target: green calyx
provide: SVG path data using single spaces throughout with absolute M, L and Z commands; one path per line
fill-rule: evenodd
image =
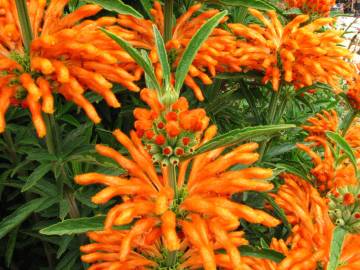
M 338 189 L 328 194 L 329 202 L 329 215 L 332 221 L 335 225 L 343 228 L 350 233 L 355 234 L 360 233 L 360 186 L 347 186 Z

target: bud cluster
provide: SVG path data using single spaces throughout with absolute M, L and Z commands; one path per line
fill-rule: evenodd
M 136 108 L 134 111 L 135 123 L 135 127 L 138 137 L 141 138 L 146 148 L 151 155 L 154 163 L 158 163 L 164 167 L 170 164 L 174 165 L 178 165 L 181 157 L 189 154 L 193 152 L 195 147 L 199 142 L 199 138 L 201 134 L 208 125 L 209 120 L 204 109 L 199 109 L 189 110 L 189 104 L 185 97 L 181 97 L 172 104 L 168 106 L 164 106 L 159 100 L 155 91 L 148 89 L 144 89 L 141 93 L 141 98 L 150 106 L 150 110 L 143 108 Z
M 360 233 L 360 186 L 344 186 L 346 187 L 339 188 L 333 191 L 328 194 L 329 202 L 329 215 L 332 221 L 335 225 L 340 226 L 347 230 L 350 234 L 351 233 L 355 234 Z

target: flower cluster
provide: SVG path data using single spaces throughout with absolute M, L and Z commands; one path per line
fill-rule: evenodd
M 88 234 L 96 243 L 83 246 L 81 250 L 87 254 L 82 257 L 83 261 L 93 264 L 90 269 L 135 269 L 146 266 L 157 269 L 163 260 L 162 256 L 175 251 L 180 257 L 180 269 L 197 268 L 202 267 L 207 270 L 215 270 L 218 266 L 224 269 L 249 269 L 242 261 L 238 247 L 247 243 L 239 227 L 241 218 L 249 222 L 262 224 L 271 227 L 277 226 L 280 222 L 268 213 L 231 200 L 231 194 L 247 191 L 270 191 L 274 186 L 268 181 L 272 176 L 272 170 L 249 166 L 258 160 L 259 155 L 254 152 L 258 146 L 255 142 L 239 146 L 225 153 L 225 148 L 215 149 L 178 164 L 178 168 L 170 164 L 161 167 L 161 174 L 158 173 L 152 159 L 135 131 L 130 132 L 130 138 L 117 129 L 113 135 L 129 152 L 131 160 L 110 147 L 97 145 L 96 149 L 99 154 L 113 159 L 128 172 L 128 176 L 114 176 L 95 173 L 89 173 L 76 176 L 75 181 L 80 185 L 101 184 L 107 186 L 92 198 L 93 203 L 102 204 L 116 197 L 122 197 L 122 202 L 116 205 L 108 212 L 103 232 Z M 205 132 L 200 144 L 205 143 L 216 135 L 216 126 L 211 126 Z M 133 224 L 129 230 L 117 231 L 115 226 Z M 242 164 L 244 169 L 228 170 L 236 164 Z
M 150 110 L 143 108 L 137 108 L 134 110 L 135 124 L 135 128 L 138 136 L 144 141 L 145 147 L 152 155 L 153 161 L 159 163 L 164 167 L 170 164 L 179 165 L 179 158 L 193 152 L 194 148 L 199 142 L 199 136 L 207 127 L 210 119 L 206 116 L 206 112 L 202 109 L 197 109 L 189 110 L 189 104 L 185 97 L 180 97 L 177 101 L 170 105 L 170 109 L 167 109 L 165 105 L 159 101 L 156 91 L 149 89 L 143 89 L 140 95 L 141 99 L 149 105 Z
M 334 224 L 338 226 L 344 227 L 347 231 L 351 233 L 356 234 L 360 233 L 360 193 L 359 186 L 345 186 L 335 190 L 327 195 L 330 200 L 329 205 L 329 213 L 330 217 Z
M 99 26 L 106 27 L 112 24 L 116 18 L 105 17 L 95 20 L 82 20 L 88 17 L 97 14 L 102 8 L 96 5 L 84 5 L 72 13 L 63 16 L 63 10 L 69 1 L 52 1 L 48 4 L 44 1 L 33 0 L 27 1 L 33 38 L 28 52 L 25 48 L 25 41 L 20 34 L 20 27 L 18 22 L 15 1 L 3 0 L 0 7 L 4 11 L 1 16 L 0 57 L 1 64 L 0 69 L 0 100 L 3 105 L 0 112 L 0 132 L 5 129 L 5 114 L 10 104 L 16 104 L 21 100 L 26 99 L 35 126 L 39 137 L 45 136 L 46 130 L 41 111 L 50 114 L 54 112 L 54 102 L 53 93 L 58 92 L 82 108 L 93 122 L 97 123 L 101 120 L 94 107 L 84 96 L 85 90 L 90 90 L 102 96 L 109 106 L 116 108 L 121 105 L 111 90 L 113 82 L 118 83 L 133 91 L 140 91 L 133 81 L 140 79 L 142 71 L 135 63 L 133 59 L 99 30 Z
M 323 16 L 328 16 L 330 12 L 332 7 L 334 6 L 336 1 L 334 0 L 286 0 L 287 4 L 291 7 L 299 8 L 300 9 L 304 12 L 310 14 L 315 14 Z
M 216 28 L 201 47 L 196 56 L 185 79 L 185 84 L 193 90 L 196 97 L 200 100 L 204 99 L 202 92 L 195 79 L 196 78 L 200 79 L 204 84 L 210 84 L 213 82 L 208 74 L 215 76 L 218 71 L 223 71 L 227 70 L 240 71 L 237 65 L 233 64 L 231 53 L 236 47 L 236 39 L 231 33 L 220 28 Z M 111 31 L 115 33 L 129 42 L 136 47 L 150 50 L 150 58 L 154 66 L 156 75 L 159 81 L 162 82 L 162 72 L 160 63 L 157 55 L 153 32 L 153 25 L 156 25 L 162 34 L 164 31 L 164 16 L 160 2 L 154 1 L 154 8 L 150 10 L 153 17 L 153 21 L 136 18 L 130 15 L 120 15 L 116 25 L 111 26 Z M 213 9 L 202 12 L 197 16 L 193 15 L 200 10 L 202 4 L 196 4 L 188 9 L 182 16 L 178 18 L 172 30 L 172 38 L 166 44 L 166 48 L 170 57 L 171 66 L 174 70 L 178 64 L 183 53 L 191 39 L 200 27 L 210 18 L 219 12 L 219 10 Z M 226 18 L 222 21 L 225 22 Z
M 285 184 L 281 186 L 277 194 L 273 195 L 277 203 L 284 209 L 288 219 L 292 226 L 292 232 L 289 238 L 285 242 L 281 240 L 277 241 L 273 240 L 272 247 L 284 253 L 287 257 L 275 268 L 281 270 L 294 270 L 292 269 L 311 270 L 316 269 L 317 265 L 322 265 L 325 269 L 329 259 L 329 253 L 332 234 L 335 227 L 332 223 L 328 213 L 332 216 L 335 215 L 333 208 L 334 203 L 330 202 L 329 205 L 314 187 L 303 179 L 290 174 L 283 174 Z M 358 254 L 360 235 L 350 235 L 345 242 L 341 257 L 343 264 L 337 269 L 356 269 L 360 262 Z M 343 195 L 349 194 L 346 187 L 341 189 L 341 194 L 336 192 L 336 201 L 343 199 Z M 356 208 L 352 216 L 356 219 Z M 332 199 L 335 195 L 329 195 Z M 275 269 L 273 268 L 264 268 L 267 269 Z M 338 214 L 340 212 L 334 211 Z
M 256 24 L 252 24 L 247 26 L 240 24 L 227 24 L 234 33 L 234 34 L 245 39 L 236 41 L 238 49 L 233 53 L 239 60 L 239 66 L 248 69 L 260 70 L 265 72 L 264 82 L 271 81 L 274 90 L 277 91 L 282 80 L 293 84 L 298 88 L 305 86 L 309 86 L 316 82 L 321 82 L 329 84 L 339 91 L 339 77 L 346 78 L 351 78 L 353 75 L 353 67 L 343 59 L 351 57 L 350 52 L 346 49 L 337 45 L 342 42 L 342 39 L 337 31 L 333 30 L 317 31 L 321 28 L 333 22 L 333 18 L 321 18 L 308 23 L 309 15 L 299 15 L 284 27 L 277 17 L 275 11 L 269 11 L 268 15 L 270 19 L 266 18 L 263 13 L 254 9 L 249 9 L 250 13 L 262 22 L 263 26 Z
M 336 146 L 331 144 L 327 139 L 325 135 L 326 131 L 338 131 L 338 117 L 336 111 L 323 111 L 322 115 L 317 113 L 316 117 L 312 117 L 308 120 L 312 125 L 302 127 L 309 132 L 309 135 L 305 141 L 313 143 L 310 145 L 305 145 L 300 143 L 296 144 L 299 149 L 307 153 L 311 158 L 315 166 L 310 172 L 315 177 L 317 184 L 321 191 L 325 191 L 346 184 L 356 184 L 357 180 L 354 166 L 347 161 L 349 160 L 344 160 L 338 164 L 336 161 L 334 155 L 331 149 L 336 149 Z M 349 144 L 353 144 L 354 140 L 358 139 L 358 135 L 352 133 L 348 136 L 345 136 L 345 139 L 348 139 Z M 319 151 L 320 147 L 323 151 Z

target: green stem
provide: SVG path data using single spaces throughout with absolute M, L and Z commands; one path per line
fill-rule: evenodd
M 342 134 L 345 136 L 348 130 L 351 126 L 352 123 L 356 117 L 359 112 L 360 111 L 355 110 L 351 108 L 349 112 L 346 116 L 343 123 L 342 124 Z
M 174 195 L 176 199 L 176 197 L 178 192 L 177 187 L 177 173 L 176 166 L 171 164 L 169 166 L 169 183 L 170 187 L 174 190 Z
M 175 200 L 176 200 L 178 192 L 177 185 L 177 169 L 175 165 L 171 164 L 169 166 L 169 184 L 171 188 L 172 188 L 174 192 L 174 196 Z M 172 251 L 171 253 L 170 251 L 166 261 L 167 266 L 170 268 L 175 266 L 177 262 L 177 251 Z
M 27 52 L 29 52 L 30 46 L 31 40 L 32 42 L 33 36 L 30 21 L 28 12 L 27 7 L 26 0 L 15 0 L 16 5 L 20 24 L 24 46 Z
M 52 125 L 54 120 L 52 120 L 50 119 L 55 117 L 53 115 L 45 114 L 44 115 L 44 119 L 46 127 L 47 135 L 46 133 L 46 138 L 45 138 L 48 151 L 51 154 L 56 154 L 56 144 L 55 140 L 53 127 Z
M 164 28 L 165 26 L 164 33 L 164 39 L 165 43 L 172 39 L 173 18 L 174 1 L 175 0 L 166 0 L 164 1 L 165 5 L 165 12 L 164 17 L 165 23 Z

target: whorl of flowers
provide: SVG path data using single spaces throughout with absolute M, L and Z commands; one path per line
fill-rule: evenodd
M 90 119 L 96 123 L 100 122 L 100 118 L 92 105 L 84 96 L 85 91 L 90 90 L 102 96 L 109 106 L 117 108 L 120 104 L 112 91 L 112 82 L 120 83 L 132 91 L 140 90 L 133 82 L 139 79 L 142 72 L 128 54 L 110 41 L 98 28 L 111 25 L 116 18 L 105 17 L 95 20 L 82 20 L 99 12 L 101 7 L 94 5 L 84 5 L 72 13 L 63 16 L 63 11 L 69 0 L 53 1 L 47 5 L 46 1 L 33 0 L 27 1 L 33 36 L 33 40 L 30 45 L 30 51 L 26 52 L 19 25 L 15 1 L 3 0 L 0 7 L 3 11 L 0 16 L 1 20 L 0 27 L 0 72 L 0 100 L 2 104 L 0 114 L 0 133 L 5 129 L 5 113 L 11 103 L 17 104 L 21 100 L 26 99 L 35 126 L 39 137 L 45 136 L 46 130 L 41 112 L 54 113 L 54 102 L 53 93 L 58 92 L 67 99 L 72 101 L 84 110 Z
M 230 24 L 228 25 L 235 35 L 245 39 L 237 41 L 237 49 L 234 54 L 234 57 L 238 58 L 239 66 L 245 69 L 253 69 L 265 72 L 264 82 L 271 82 L 274 90 L 277 91 L 282 80 L 293 84 L 298 88 L 305 86 L 309 86 L 316 82 L 321 82 L 329 84 L 339 91 L 338 83 L 339 77 L 348 78 L 352 78 L 353 70 L 350 64 L 344 60 L 351 57 L 350 52 L 345 48 L 338 46 L 343 40 L 339 32 L 331 29 L 323 31 L 318 31 L 323 27 L 333 22 L 333 18 L 321 18 L 308 23 L 309 15 L 299 15 L 284 27 L 277 17 L 275 11 L 268 11 L 268 19 L 264 14 L 257 10 L 253 9 L 249 9 L 250 13 L 255 17 L 261 21 L 264 25 L 252 24 L 247 26 L 240 24 Z
M 211 84 L 212 80 L 208 74 L 215 76 L 217 72 L 226 70 L 239 71 L 238 65 L 233 64 L 231 52 L 236 48 L 236 39 L 231 33 L 220 28 L 215 28 L 209 37 L 201 47 L 196 56 L 185 79 L 185 84 L 193 90 L 196 97 L 200 100 L 204 99 L 202 92 L 195 79 L 197 78 L 205 84 Z M 135 47 L 150 50 L 150 58 L 154 66 L 157 78 L 161 83 L 163 76 L 160 63 L 157 55 L 153 32 L 153 24 L 157 26 L 162 34 L 164 30 L 164 16 L 160 2 L 154 1 L 154 7 L 151 11 L 154 21 L 136 18 L 130 15 L 119 15 L 116 25 L 111 26 L 111 31 L 129 42 Z M 182 16 L 177 19 L 172 31 L 172 38 L 166 44 L 166 48 L 170 57 L 171 67 L 175 69 L 183 53 L 191 39 L 200 27 L 210 18 L 219 12 L 219 10 L 213 9 L 202 12 L 195 16 L 193 15 L 200 10 L 202 4 L 196 4 L 188 9 Z M 223 21 L 227 20 L 224 17 Z
M 332 208 L 333 203 L 328 203 L 326 199 L 321 197 L 318 191 L 310 184 L 303 179 L 290 174 L 283 174 L 285 184 L 281 186 L 277 194 L 273 195 L 276 201 L 286 213 L 288 219 L 292 226 L 292 232 L 286 242 L 281 240 L 277 241 L 273 239 L 271 246 L 277 250 L 284 253 L 287 257 L 275 268 L 264 268 L 266 269 L 289 270 L 312 270 L 317 269 L 318 264 L 322 265 L 326 270 L 326 265 L 329 260 L 329 253 L 333 231 L 335 227 L 332 223 L 328 213 L 334 215 Z M 342 265 L 337 268 L 343 270 L 357 269 L 360 263 L 360 259 L 358 255 L 360 235 L 352 235 L 346 238 L 341 256 Z M 330 197 L 336 196 L 343 199 L 343 195 L 337 194 Z M 356 212 L 352 215 L 356 219 Z
M 184 156 L 193 152 L 194 148 L 199 142 L 199 137 L 208 126 L 209 120 L 204 109 L 197 109 L 189 110 L 189 105 L 186 98 L 181 97 L 167 109 L 165 105 L 159 102 L 156 91 L 149 89 L 143 89 L 140 95 L 141 99 L 149 105 L 150 110 L 143 108 L 136 108 L 134 111 L 135 123 L 135 127 L 137 134 L 143 141 L 148 152 L 152 153 L 152 161 L 160 163 L 163 167 L 169 164 L 178 165 L 180 157 Z
M 332 7 L 335 5 L 336 1 L 334 0 L 286 0 L 286 1 L 289 6 L 289 7 L 302 9 L 301 10 L 304 12 L 310 14 L 315 14 L 324 16 L 328 16 L 330 12 Z
M 309 118 L 307 121 L 313 125 L 303 126 L 304 130 L 308 131 L 310 135 L 304 140 L 313 144 L 307 145 L 299 143 L 296 145 L 299 149 L 305 152 L 310 156 L 315 167 L 310 172 L 316 178 L 316 183 L 319 187 L 321 191 L 325 191 L 337 187 L 345 185 L 354 184 L 357 182 L 356 178 L 356 174 L 354 166 L 345 160 L 341 163 L 337 164 L 333 153 L 331 149 L 331 145 L 335 150 L 336 146 L 331 144 L 327 139 L 325 135 L 326 131 L 336 131 L 338 128 L 338 117 L 336 111 L 323 111 L 322 114 L 318 114 L 314 117 Z M 349 139 L 349 144 L 352 144 L 352 142 L 354 135 L 347 137 L 345 135 L 345 139 Z
M 231 194 L 247 191 L 270 191 L 274 186 L 266 180 L 272 176 L 272 170 L 249 166 L 258 160 L 259 156 L 255 151 L 259 145 L 255 143 L 248 143 L 237 147 L 225 153 L 225 148 L 215 149 L 197 156 L 190 160 L 177 163 L 178 167 L 168 163 L 162 166 L 160 175 L 156 169 L 151 154 L 149 154 L 135 131 L 130 131 L 130 138 L 117 129 L 113 136 L 129 151 L 130 157 L 126 157 L 112 148 L 97 144 L 96 149 L 99 154 L 114 159 L 121 167 L 127 171 L 128 175 L 116 176 L 94 173 L 90 173 L 76 176 L 75 181 L 80 185 L 101 184 L 107 186 L 93 197 L 92 201 L 97 204 L 103 204 L 116 197 L 122 197 L 122 202 L 114 206 L 107 214 L 103 232 L 88 235 L 97 242 L 82 247 L 82 252 L 89 253 L 82 257 L 83 261 L 93 264 L 90 269 L 136 269 L 141 266 L 147 266 L 156 269 L 161 265 L 163 250 L 170 252 L 177 251 L 180 257 L 180 269 L 203 268 L 207 270 L 215 270 L 218 266 L 224 269 L 248 269 L 242 261 L 238 247 L 247 243 L 238 227 L 241 218 L 249 222 L 262 224 L 271 227 L 277 226 L 279 221 L 265 212 L 231 200 Z M 200 145 L 208 141 L 216 135 L 216 126 L 211 126 L 205 132 L 201 140 Z M 133 224 L 129 230 L 117 231 L 115 226 Z M 197 116 L 199 124 L 203 122 L 201 114 L 192 115 L 187 123 L 193 123 L 192 119 Z M 229 168 L 238 164 L 245 165 L 244 169 L 229 170 Z M 167 140 L 172 138 L 167 134 Z M 177 176 L 174 182 L 174 172 Z M 225 254 L 219 251 L 226 250 Z

